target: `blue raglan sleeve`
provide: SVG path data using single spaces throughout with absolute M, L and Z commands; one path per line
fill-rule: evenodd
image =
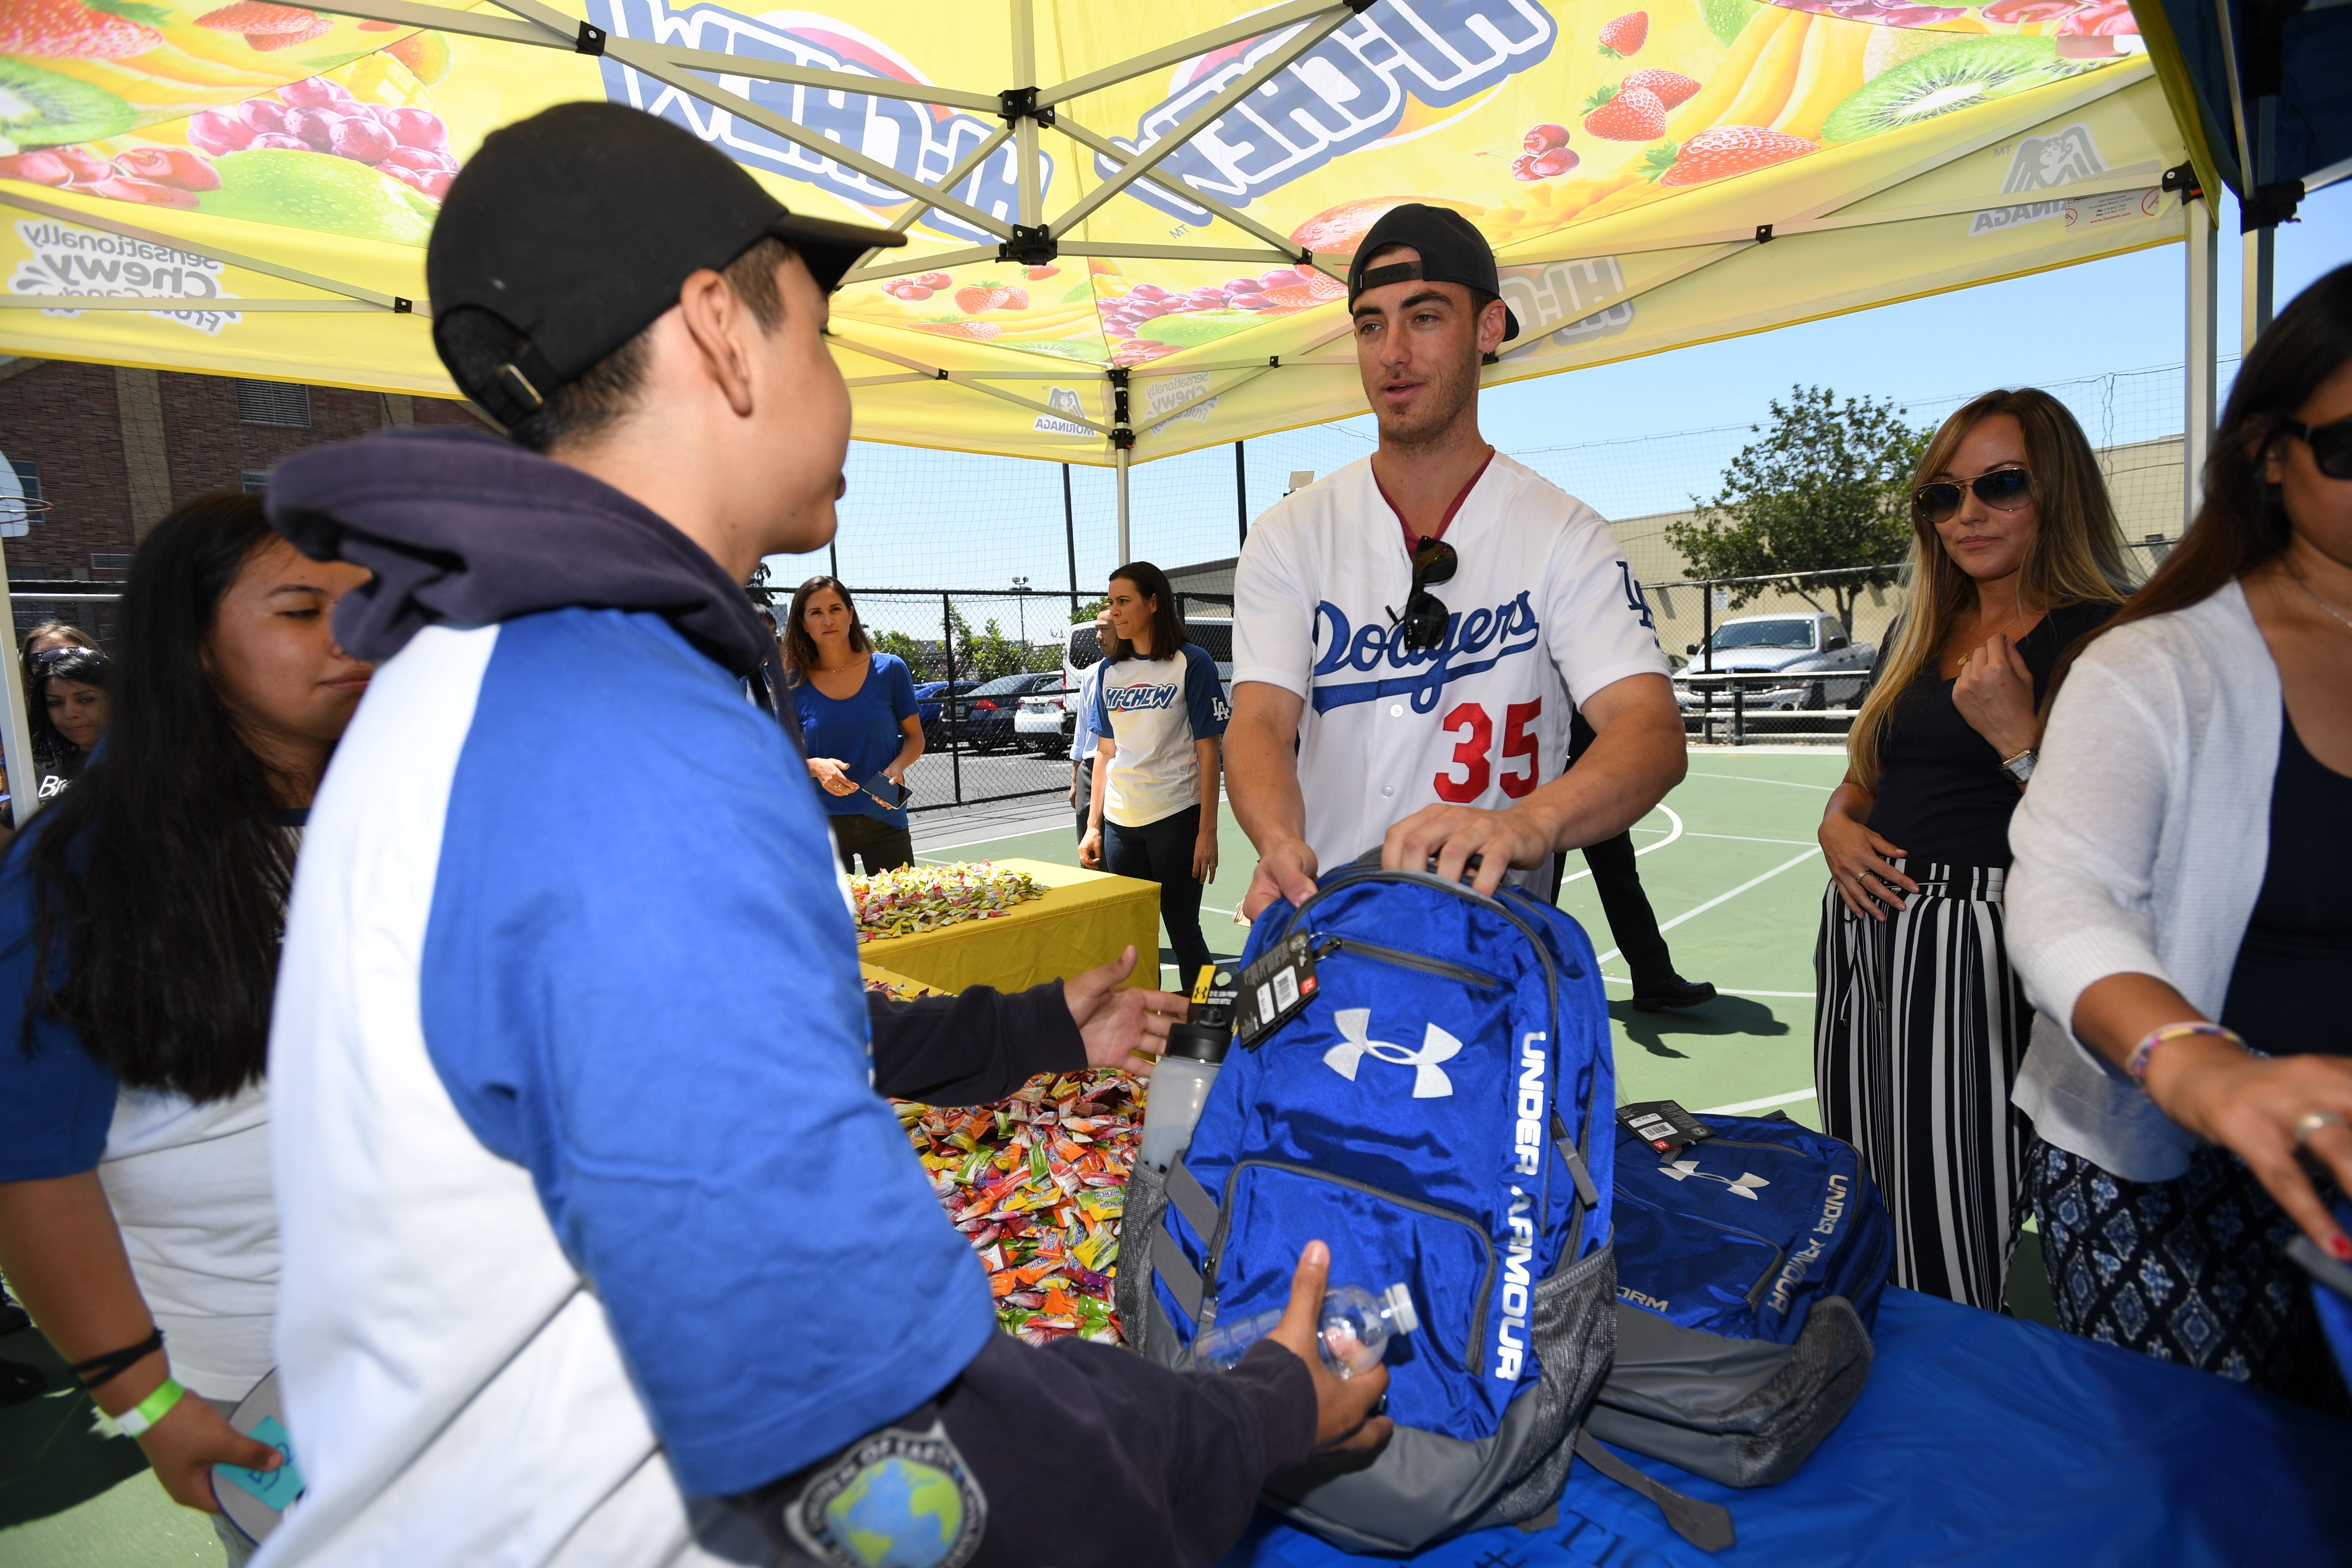
M 593 1286 L 675 1469 L 693 1492 L 733 1494 L 795 1470 L 926 1401 L 957 1376 L 995 1331 L 983 1270 L 943 1214 L 891 1109 L 871 1088 L 866 1006 L 824 821 L 782 734 L 714 668 L 661 629 L 667 663 L 649 675 L 583 634 L 596 617 L 570 612 L 504 626 L 452 788 L 422 971 L 426 1047 L 462 1117 L 490 1149 L 528 1167 L 558 1238 Z M 578 788 L 618 752 L 647 760 L 649 794 Z
M 36 947 L 32 924 L 34 897 L 28 864 L 32 836 L 40 829 L 37 823 L 12 846 L 0 866 L 0 1183 L 49 1179 L 86 1173 L 99 1164 L 110 1129 L 118 1094 L 117 1080 L 82 1046 L 76 1030 L 50 1015 L 26 1019 L 36 972 Z
M 910 673 L 905 662 L 894 656 L 884 655 L 889 670 L 888 693 L 893 718 L 900 723 L 918 715 L 919 709 Z
M 1105 660 L 1095 667 L 1093 689 L 1089 703 L 1089 710 L 1097 739 L 1113 736 L 1114 732 L 1107 702 L 1107 676 L 1108 661 Z
M 1186 644 L 1185 697 L 1194 741 L 1221 737 L 1228 724 L 1229 711 L 1213 657 L 1197 644 Z

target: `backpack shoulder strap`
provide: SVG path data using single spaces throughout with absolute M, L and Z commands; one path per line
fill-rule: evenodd
M 1713 1553 L 1736 1543 L 1732 1518 L 1726 1508 L 1679 1493 L 1616 1457 L 1587 1430 L 1579 1429 L 1574 1451 L 1602 1475 L 1650 1499 L 1678 1535 L 1703 1550 Z
M 1205 1303 L 1205 1286 L 1202 1274 L 1190 1261 L 1167 1229 L 1164 1217 L 1154 1229 L 1150 1247 L 1151 1267 L 1186 1312 L 1197 1324 Z M 1163 1183 L 1171 1206 L 1181 1214 L 1207 1246 L 1218 1228 L 1220 1212 L 1215 1201 L 1179 1157 L 1171 1166 Z

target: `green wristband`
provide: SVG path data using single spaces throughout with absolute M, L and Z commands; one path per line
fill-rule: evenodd
M 177 1381 L 168 1377 L 134 1407 L 112 1418 L 115 1426 L 122 1435 L 135 1438 L 144 1434 L 173 1408 L 187 1391 Z

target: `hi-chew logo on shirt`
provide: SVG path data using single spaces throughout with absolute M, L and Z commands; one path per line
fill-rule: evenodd
M 708 4 L 672 12 L 665 0 L 589 0 L 588 18 L 610 36 L 918 85 L 936 85 L 897 51 L 858 28 L 822 14 L 779 10 L 752 17 Z M 718 85 L 900 174 L 933 185 L 999 126 L 967 114 L 896 99 L 721 75 Z M 909 198 L 848 165 L 639 74 L 608 54 L 599 59 L 608 100 L 670 119 L 745 165 L 807 183 L 868 209 L 894 210 Z M 1008 142 L 949 194 L 1009 222 L 1019 216 L 1016 144 Z M 993 243 L 994 238 L 935 208 L 919 226 L 966 241 Z M 1054 161 L 1038 153 L 1040 190 L 1050 192 Z
M 1415 712 L 1433 711 L 1447 683 L 1491 670 L 1504 659 L 1535 651 L 1541 644 L 1541 624 L 1531 604 L 1531 589 L 1499 605 L 1451 614 L 1444 641 L 1434 651 L 1407 650 L 1401 629 L 1373 620 L 1357 627 L 1344 611 L 1327 599 L 1318 604 L 1315 639 L 1325 650 L 1313 668 L 1312 700 L 1317 713 L 1409 692 Z M 1349 679 L 1350 673 L 1370 676 L 1370 679 Z
M 31 254 L 19 261 L 7 284 L 11 292 L 20 296 L 86 294 L 143 298 L 185 304 L 146 313 L 212 336 L 242 320 L 240 313 L 208 307 L 206 302 L 236 299 L 220 282 L 226 267 L 220 261 L 148 241 L 41 218 L 16 222 L 16 236 Z M 63 307 L 40 312 L 50 317 L 79 317 L 83 311 Z
M 1166 710 L 1174 706 L 1178 691 L 1176 683 L 1149 685 L 1135 685 L 1107 688 L 1102 694 L 1105 705 L 1111 712 L 1136 712 Z
M 1159 167 L 1238 207 L 1313 171 L 1332 159 L 1372 144 L 1399 129 L 1410 100 L 1440 109 L 1478 94 L 1545 60 L 1559 35 L 1552 16 L 1534 0 L 1387 0 L 1349 21 L 1172 153 Z M 1175 70 L 1169 96 L 1139 117 L 1133 138 L 1113 140 L 1126 153 L 1154 145 L 1297 31 L 1295 26 L 1254 37 L 1185 62 Z M 1137 182 L 1128 194 L 1190 224 L 1208 224 L 1213 215 L 1147 182 Z M 1097 153 L 1097 169 L 1108 178 L 1119 162 Z

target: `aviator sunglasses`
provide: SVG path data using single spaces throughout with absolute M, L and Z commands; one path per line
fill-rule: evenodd
M 1432 652 L 1443 645 L 1450 619 L 1449 608 L 1427 589 L 1432 585 L 1443 585 L 1454 575 L 1459 561 L 1454 547 L 1436 538 L 1420 539 L 1413 551 L 1411 589 L 1402 617 L 1391 611 L 1391 622 L 1401 627 L 1403 647 L 1407 652 Z
M 2315 426 L 2298 420 L 2282 419 L 2276 426 L 2280 433 L 2302 439 L 2311 449 L 2315 465 L 2323 475 L 2337 480 L 2352 480 L 2352 418 Z
M 2022 468 L 1997 469 L 1966 482 L 1940 481 L 1918 487 L 1914 493 L 1914 509 L 1927 522 L 1937 525 L 1954 516 L 1962 507 L 1964 491 L 1971 491 L 1989 507 L 2005 513 L 2020 510 L 2032 500 L 2033 485 L 2030 473 Z

